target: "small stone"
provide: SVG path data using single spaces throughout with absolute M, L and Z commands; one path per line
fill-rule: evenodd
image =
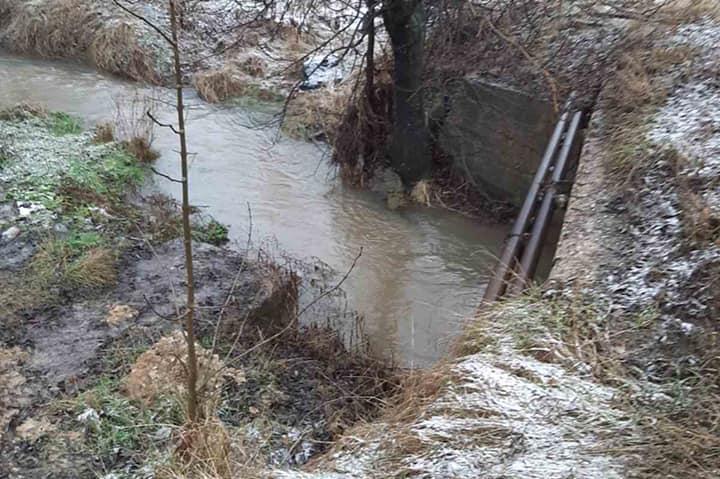
M 87 425 L 95 425 L 100 422 L 100 418 L 97 412 L 92 408 L 87 408 L 84 412 L 77 416 L 77 421 Z
M 0 206 L 0 220 L 9 220 L 16 216 L 16 212 L 14 206 L 10 203 L 5 203 Z
M 61 223 L 56 223 L 53 228 L 55 231 L 56 232 L 60 234 L 64 234 L 68 233 L 68 227 L 65 225 Z
M 118 326 L 123 323 L 129 321 L 133 319 L 138 315 L 138 311 L 130 306 L 126 305 L 114 305 L 110 310 L 106 318 L 106 322 L 109 326 L 114 327 Z
M 2 233 L 2 239 L 7 242 L 12 241 L 16 238 L 21 234 L 21 232 L 20 228 L 16 226 L 12 226 L 6 230 Z

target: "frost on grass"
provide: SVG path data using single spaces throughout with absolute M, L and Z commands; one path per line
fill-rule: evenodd
M 562 368 L 519 355 L 508 349 L 499 353 L 480 353 L 463 358 L 454 365 L 450 374 L 457 378 L 412 423 L 400 425 L 394 423 L 376 424 L 365 438 L 351 434 L 339 450 L 322 467 L 323 472 L 310 473 L 280 472 L 275 477 L 282 478 L 380 477 L 487 478 L 537 478 L 560 477 L 606 478 L 623 477 L 624 463 L 621 456 L 602 452 L 608 446 L 607 437 L 624 429 L 623 414 L 612 407 L 613 391 L 568 374 Z
M 3 140 L 3 147 L 8 159 L 0 171 L 0 182 L 8 187 L 8 193 L 19 203 L 52 203 L 55 199 L 54 190 L 64 174 L 80 162 L 96 162 L 109 151 L 107 145 L 91 145 L 91 133 L 60 135 L 52 135 L 46 119 L 30 116 L 19 121 L 0 121 L 0 136 Z
M 628 311 L 638 311 L 652 304 L 660 304 L 662 325 L 657 337 L 661 343 L 666 341 L 668 332 L 684 335 L 700 332 L 700 328 L 690 327 L 688 321 L 699 320 L 713 316 L 713 290 L 698 283 L 720 262 L 720 244 L 713 240 L 712 223 L 720 212 L 720 190 L 716 181 L 720 173 L 720 86 L 715 75 L 720 65 L 714 46 L 720 41 L 720 27 L 710 24 L 683 25 L 669 40 L 671 45 L 686 45 L 693 48 L 692 70 L 686 72 L 688 79 L 671 92 L 667 100 L 651 118 L 645 147 L 651 162 L 633 193 L 637 201 L 627 204 L 628 226 L 625 232 L 626 249 L 622 254 L 623 260 L 601 282 L 617 308 Z M 705 227 L 710 231 L 701 243 L 693 240 L 694 228 Z M 697 198 L 688 203 L 687 197 Z

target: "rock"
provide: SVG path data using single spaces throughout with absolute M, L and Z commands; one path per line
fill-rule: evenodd
M 5 203 L 0 205 L 0 221 L 8 221 L 14 218 L 17 214 L 15 207 L 10 203 Z
M 430 183 L 426 180 L 421 180 L 415 184 L 409 196 L 417 203 L 422 204 L 426 206 L 431 206 L 431 198 L 430 200 L 431 188 Z
M 135 309 L 127 305 L 114 305 L 110 310 L 106 318 L 106 322 L 109 326 L 114 327 L 121 325 L 121 324 L 132 320 L 136 318 L 139 312 Z
M 20 228 L 16 226 L 12 226 L 3 232 L 1 236 L 2 236 L 2 240 L 8 242 L 12 241 L 18 237 L 21 233 L 21 232 Z
M 100 417 L 98 413 L 92 408 L 87 408 L 84 412 L 77 416 L 77 421 L 88 426 L 94 426 L 100 423 Z
M 18 213 L 21 218 L 29 218 L 32 214 L 45 209 L 44 205 L 31 203 L 26 203 L 18 206 Z
M 172 430 L 169 426 L 164 426 L 159 429 L 153 434 L 153 438 L 158 441 L 166 441 L 170 438 L 172 434 Z
M 385 168 L 379 176 L 380 182 L 373 188 L 377 191 L 380 191 L 386 194 L 401 192 L 404 192 L 404 187 L 400 176 L 390 168 Z
M 390 210 L 395 210 L 401 208 L 407 204 L 407 196 L 402 192 L 390 192 L 387 197 L 387 205 Z

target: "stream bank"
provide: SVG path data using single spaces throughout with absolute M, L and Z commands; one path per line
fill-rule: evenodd
M 108 136 L 105 129 L 84 132 L 75 117 L 23 105 L 0 113 L 0 184 L 2 212 L 0 319 L 3 325 L 0 349 L 1 477 L 150 477 L 175 468 L 173 446 L 179 442 L 184 420 L 180 380 L 166 364 L 176 363 L 179 342 L 169 339 L 180 325 L 173 319 L 184 302 L 184 262 L 177 203 L 159 195 L 144 198 L 138 191 L 149 169 Z M 195 257 L 199 347 L 207 363 L 225 365 L 211 403 L 232 446 L 250 448 L 256 453 L 243 459 L 242 467 L 302 464 L 355 420 L 371 418 L 395 383 L 392 369 L 364 355 L 347 351 L 341 338 L 331 328 L 296 325 L 298 281 L 295 273 L 272 262 L 263 251 L 238 251 L 206 243 L 227 241 L 217 223 L 204 215 L 195 215 Z M 143 405 L 147 388 L 157 388 L 166 380 L 174 385 Z M 277 338 L 264 344 L 263 340 L 277 334 Z
M 717 159 L 718 131 L 718 9 L 707 2 L 705 8 L 665 10 L 647 19 L 626 21 L 625 53 L 616 59 L 603 83 L 588 131 L 550 283 L 482 309 L 469 323 L 451 359 L 404 386 L 413 399 L 404 396 L 374 424 L 358 427 L 337 442 L 334 449 L 300 471 L 276 471 L 275 478 L 457 477 L 524 478 L 563 477 L 620 478 L 696 477 L 712 479 L 720 474 L 718 407 L 718 242 Z

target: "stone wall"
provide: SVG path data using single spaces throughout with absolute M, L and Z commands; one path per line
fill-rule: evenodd
M 477 79 L 464 79 L 451 85 L 445 100 L 445 118 L 438 132 L 440 144 L 445 153 L 449 155 L 455 168 L 481 191 L 485 192 L 491 198 L 509 202 L 517 206 L 521 205 L 553 130 L 557 116 L 551 105 L 519 91 Z

